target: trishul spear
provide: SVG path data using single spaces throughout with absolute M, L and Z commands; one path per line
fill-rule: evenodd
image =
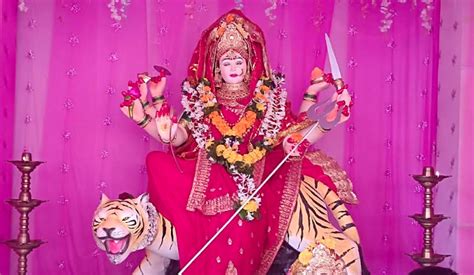
M 186 270 L 204 251 L 223 231 L 240 212 L 245 206 L 265 185 L 269 180 L 283 165 L 287 160 L 297 149 L 301 144 L 314 130 L 319 125 L 324 129 L 330 129 L 336 125 L 340 118 L 343 110 L 343 108 L 339 108 L 335 119 L 331 121 L 327 121 L 326 117 L 328 113 L 334 109 L 337 99 L 330 102 L 330 97 L 328 99 L 320 103 L 315 103 L 308 111 L 308 117 L 315 122 L 314 123 L 309 130 L 303 137 L 262 182 L 259 186 L 241 205 L 235 212 L 226 222 L 207 242 L 179 272 L 178 274 L 182 275 Z M 331 71 L 336 89 L 341 89 L 344 85 L 331 43 L 327 34 L 325 34 L 326 43 Z

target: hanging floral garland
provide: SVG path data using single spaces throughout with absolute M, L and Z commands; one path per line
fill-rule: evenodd
M 187 80 L 182 84 L 183 93 L 182 102 L 186 116 L 189 120 L 189 127 L 199 147 L 206 150 L 210 161 L 223 165 L 232 176 L 237 185 L 238 202 L 236 202 L 236 209 L 240 207 L 256 189 L 253 174 L 255 164 L 262 159 L 272 148 L 278 133 L 281 128 L 281 122 L 285 116 L 286 91 L 282 86 L 285 78 L 280 74 L 275 74 L 273 78 L 261 78 L 257 83 L 252 101 L 248 105 L 242 118 L 231 128 L 220 112 L 220 107 L 215 96 L 211 91 L 210 82 L 204 78 L 194 88 Z M 260 141 L 252 142 L 248 153 L 242 154 L 238 151 L 240 143 L 257 120 L 261 120 L 260 128 L 258 134 L 263 137 Z M 249 221 L 259 217 L 259 208 L 261 201 L 260 196 L 254 196 L 239 214 L 241 218 Z M 213 136 L 210 130 L 212 124 L 217 129 L 222 137 L 218 139 Z

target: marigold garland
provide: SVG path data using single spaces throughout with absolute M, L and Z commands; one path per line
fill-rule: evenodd
M 236 209 L 256 190 L 253 176 L 254 164 L 263 158 L 272 148 L 276 137 L 281 127 L 281 122 L 285 114 L 286 91 L 281 86 L 284 82 L 283 76 L 277 73 L 273 79 L 267 78 L 261 78 L 256 86 L 254 97 L 247 107 L 243 117 L 231 128 L 220 112 L 220 108 L 210 86 L 210 82 L 204 78 L 194 87 L 187 81 L 183 82 L 183 96 L 182 103 L 185 110 L 184 116 L 189 119 L 188 124 L 193 135 L 200 148 L 204 148 L 207 152 L 210 160 L 223 165 L 232 176 L 238 187 L 237 193 L 239 200 L 236 204 Z M 264 136 L 261 141 L 253 142 L 253 147 L 247 154 L 240 154 L 238 150 L 240 142 L 257 120 L 263 118 L 258 134 Z M 250 221 L 260 216 L 259 206 L 262 199 L 257 195 L 246 204 L 243 210 L 239 213 L 241 218 Z M 221 133 L 221 139 L 215 139 L 212 135 L 207 120 Z M 272 108 L 272 112 L 266 112 L 268 108 Z

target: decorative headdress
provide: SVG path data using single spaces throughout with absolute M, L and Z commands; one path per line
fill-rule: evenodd
M 192 56 L 188 72 L 188 81 L 197 83 L 202 78 L 207 78 L 210 82 L 213 89 L 215 85 L 214 78 L 214 69 L 220 57 L 229 50 L 234 50 L 245 58 L 251 68 L 249 84 L 249 90 L 253 90 L 257 81 L 263 76 L 270 77 L 271 71 L 268 63 L 265 42 L 262 30 L 255 24 L 245 17 L 241 11 L 237 10 L 232 10 L 222 16 L 207 29 L 203 32 L 200 40 Z
M 242 24 L 242 20 L 234 20 L 235 16 L 233 14 L 229 14 L 226 18 L 226 20 L 222 22 L 218 28 L 214 28 L 209 38 L 217 41 L 215 53 L 215 57 L 216 61 L 225 53 L 230 50 L 236 51 L 241 55 L 247 60 L 249 59 L 250 55 L 249 49 L 248 40 L 249 33 L 244 29 Z

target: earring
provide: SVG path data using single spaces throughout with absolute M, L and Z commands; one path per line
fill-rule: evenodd
M 222 85 L 222 77 L 220 73 L 220 69 L 218 68 L 215 69 L 214 78 L 214 83 L 216 87 L 216 88 L 220 88 Z

